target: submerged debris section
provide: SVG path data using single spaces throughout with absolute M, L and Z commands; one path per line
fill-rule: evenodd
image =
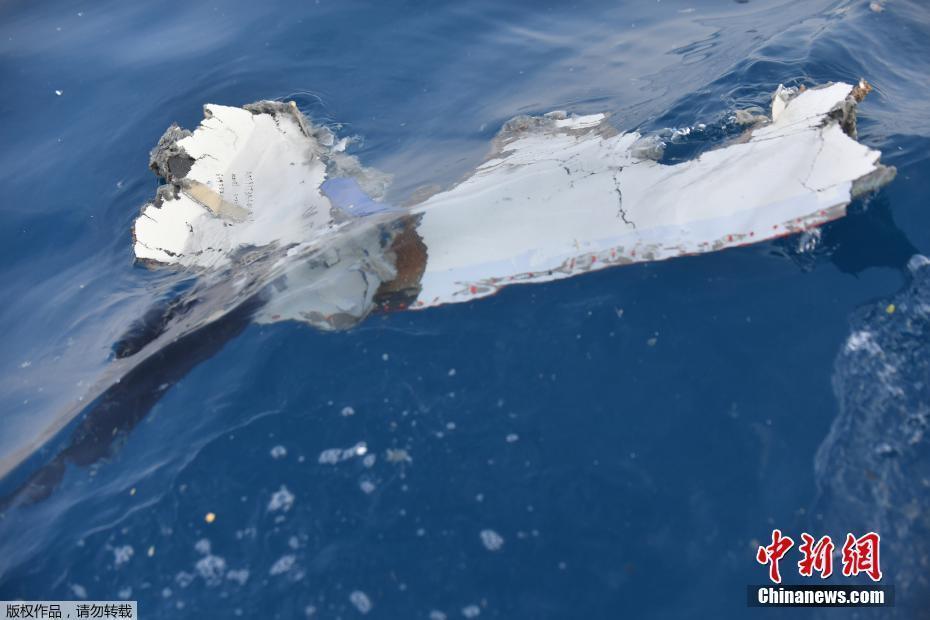
M 510 120 L 494 141 L 492 155 L 463 181 L 402 210 L 378 202 L 386 184 L 384 176 L 362 167 L 328 129 L 314 127 L 292 103 L 262 102 L 241 108 L 206 105 L 204 122 L 192 133 L 172 126 L 152 153 L 152 168 L 167 181 L 133 226 L 136 258 L 147 263 L 224 269 L 236 264 L 248 248 L 279 248 L 261 321 L 297 319 L 335 330 L 353 325 L 375 306 L 421 308 L 486 296 L 509 284 L 552 280 L 610 266 L 718 250 L 805 230 L 844 215 L 851 198 L 889 182 L 895 171 L 879 164 L 880 153 L 856 142 L 856 106 L 870 89 L 864 82 L 856 86 L 839 83 L 801 90 L 780 87 L 773 96 L 771 120 L 754 115 L 751 128 L 736 141 L 676 165 L 660 164 L 662 143 L 634 132 L 618 133 L 603 113 L 575 117 L 562 112 Z

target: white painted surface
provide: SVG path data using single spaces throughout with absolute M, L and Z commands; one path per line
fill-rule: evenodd
M 177 143 L 196 161 L 185 178 L 190 184 L 182 189 L 178 199 L 165 201 L 160 208 L 148 204 L 134 224 L 134 252 L 138 259 L 194 267 L 217 267 L 227 265 L 232 252 L 243 247 L 277 244 L 283 246 L 307 240 L 311 236 L 328 230 L 332 224 L 329 200 L 320 193 L 320 184 L 326 179 L 326 168 L 321 156 L 326 148 L 304 133 L 294 118 L 286 114 L 254 114 L 241 108 L 207 105 L 204 119 L 193 134 Z
M 473 175 L 447 192 L 438 193 L 414 209 L 423 216 L 418 230 L 430 252 L 416 307 L 427 307 L 490 295 L 508 284 L 553 280 L 617 264 L 662 259 L 756 242 L 818 225 L 844 215 L 853 181 L 875 170 L 880 153 L 849 138 L 827 114 L 845 101 L 853 86 L 837 84 L 806 91 L 789 101 L 774 97 L 778 120 L 754 130 L 748 140 L 706 152 L 697 159 L 672 166 L 637 157 L 631 147 L 641 136 L 635 132 L 608 137 L 602 116 L 595 125 L 586 117 L 577 117 L 575 123 L 545 122 L 511 136 L 502 136 L 501 152 L 480 166 Z
M 508 126 L 495 142 L 498 151 L 463 181 L 411 208 L 421 218 L 417 231 L 427 248 L 428 261 L 414 309 L 464 301 L 491 294 L 508 284 L 553 280 L 609 266 L 718 250 L 803 230 L 844 215 L 853 182 L 877 169 L 879 154 L 847 136 L 829 114 L 846 102 L 854 88 L 846 84 L 833 84 L 796 93 L 781 86 L 773 97 L 773 122 L 757 127 L 737 141 L 680 164 L 665 165 L 646 158 L 643 138 L 636 132 L 617 134 L 604 115 L 570 116 L 558 111 L 538 118 L 523 118 Z M 368 314 L 376 286 L 393 277 L 392 257 L 386 255 L 376 228 L 336 226 L 332 206 L 320 188 L 327 175 L 327 159 L 345 145 L 306 134 L 292 113 L 256 114 L 237 108 L 207 105 L 204 120 L 193 134 L 177 143 L 197 161 L 183 181 L 180 196 L 157 207 L 148 204 L 134 225 L 136 257 L 153 262 L 201 268 L 228 267 L 236 250 L 249 247 L 291 248 L 274 266 L 283 283 L 257 318 L 261 321 L 304 320 L 320 325 L 319 317 Z

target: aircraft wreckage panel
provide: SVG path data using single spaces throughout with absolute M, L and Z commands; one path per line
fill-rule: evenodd
M 278 279 L 266 308 L 256 316 L 262 321 L 297 319 L 328 329 L 351 324 L 342 311 L 359 321 L 380 299 L 403 288 L 408 297 L 393 306 L 419 308 L 483 297 L 511 283 L 547 281 L 610 266 L 723 249 L 797 232 L 845 215 L 845 207 L 858 192 L 876 188 L 892 178 L 894 171 L 879 164 L 880 153 L 855 141 L 855 108 L 869 87 L 837 83 L 798 92 L 780 87 L 773 97 L 772 121 L 761 122 L 733 142 L 672 166 L 656 162 L 656 141 L 634 132 L 617 133 L 604 114 L 569 116 L 560 112 L 511 120 L 494 141 L 494 153 L 465 180 L 404 210 L 381 204 L 367 182 L 375 173 L 362 167 L 326 129 L 313 127 L 292 104 L 260 102 L 244 109 L 206 105 L 204 122 L 191 134 L 172 127 L 153 153 L 153 168 L 169 182 L 137 220 L 134 229 L 136 257 L 149 264 L 173 264 L 207 271 L 230 267 L 243 251 L 274 247 L 282 252 L 269 276 Z M 391 242 L 399 229 L 414 228 L 417 248 Z M 385 234 L 364 233 L 364 222 Z
M 501 153 L 488 161 L 470 178 L 416 208 L 423 216 L 418 230 L 431 252 L 417 306 L 437 305 L 491 293 L 511 282 L 546 281 L 613 265 L 712 251 L 796 232 L 844 215 L 854 181 L 878 170 L 879 153 L 852 140 L 828 114 L 836 108 L 842 114 L 854 87 L 840 84 L 806 91 L 791 100 L 777 121 L 752 133 L 748 140 L 710 151 L 686 163 L 667 165 L 635 156 L 639 135 L 635 133 L 606 136 L 601 124 L 564 125 L 564 121 L 543 119 L 504 137 Z

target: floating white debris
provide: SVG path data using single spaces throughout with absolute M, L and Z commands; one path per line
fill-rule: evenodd
M 338 464 L 342 459 L 343 450 L 337 448 L 325 449 L 320 454 L 318 460 L 319 464 Z
M 255 108 L 246 109 L 211 105 L 204 106 L 204 119 L 194 134 L 172 126 L 153 153 L 152 164 L 170 184 L 160 191 L 154 203 L 146 206 L 134 226 L 134 251 L 137 259 L 191 265 L 214 266 L 228 262 L 230 251 L 244 245 L 262 245 L 303 241 L 310 230 L 321 230 L 333 224 L 328 203 L 319 190 L 326 176 L 325 163 L 319 158 L 325 147 L 306 132 L 297 109 L 281 104 L 271 114 Z
M 406 449 L 392 448 L 386 450 L 385 455 L 387 462 L 395 464 L 412 462 L 412 458 Z
M 128 545 L 124 545 L 113 549 L 114 559 L 114 565 L 118 567 L 128 562 L 134 556 L 134 550 L 132 546 Z
M 350 601 L 360 613 L 365 614 L 369 613 L 372 609 L 373 605 L 368 595 L 362 591 L 357 590 L 350 593 L 349 598 Z
M 245 585 L 248 580 L 251 572 L 247 569 L 239 569 L 237 570 L 229 570 L 226 575 L 227 580 L 236 582 L 241 586 Z
M 289 491 L 286 486 L 282 485 L 279 490 L 272 494 L 268 504 L 267 509 L 269 512 L 280 511 L 289 511 L 293 504 L 295 499 L 294 494 Z
M 226 572 L 226 563 L 223 557 L 210 554 L 203 557 L 195 563 L 195 569 L 198 575 L 203 578 L 207 586 L 212 587 L 219 585 L 222 581 Z
M 269 569 L 269 574 L 273 576 L 279 575 L 290 571 L 296 563 L 296 556 L 292 554 L 287 554 L 278 559 Z
M 344 449 L 334 448 L 327 449 L 321 452 L 318 458 L 319 464 L 328 464 L 333 465 L 352 458 L 366 455 L 368 451 L 366 442 L 358 442 L 357 444 L 349 448 Z
M 197 541 L 194 547 L 197 552 L 204 555 L 211 553 L 211 544 L 209 540 L 205 538 Z
M 462 182 L 403 211 L 376 202 L 385 180 L 342 152 L 329 130 L 315 127 L 291 104 L 261 102 L 242 109 L 207 104 L 204 119 L 193 133 L 172 126 L 152 154 L 152 165 L 168 182 L 134 224 L 135 253 L 139 261 L 204 268 L 226 267 L 254 249 L 276 248 L 285 254 L 267 268 L 277 279 L 256 319 L 263 322 L 293 319 L 332 329 L 353 325 L 377 305 L 418 308 L 485 297 L 510 284 L 553 280 L 611 266 L 718 250 L 802 231 L 844 215 L 851 198 L 889 182 L 895 172 L 879 163 L 880 153 L 855 142 L 855 107 L 870 87 L 836 83 L 804 90 L 780 87 L 773 97 L 770 122 L 757 122 L 738 140 L 675 166 L 659 163 L 657 142 L 636 132 L 618 133 L 603 114 L 573 116 L 560 112 L 511 120 L 496 138 L 492 155 Z
M 462 615 L 467 618 L 475 618 L 479 616 L 481 612 L 480 606 L 473 604 L 464 607 L 461 611 Z
M 894 171 L 878 164 L 880 154 L 854 141 L 855 104 L 867 91 L 867 85 L 833 84 L 796 93 L 780 88 L 773 101 L 773 122 L 749 131 L 743 139 L 680 164 L 667 165 L 632 155 L 631 148 L 641 136 L 637 133 L 617 134 L 605 122 L 581 130 L 560 128 L 547 119 L 521 118 L 509 123 L 497 140 L 497 151 L 475 174 L 450 190 L 435 195 L 413 210 L 422 218 L 417 229 L 429 253 L 416 308 L 489 295 L 508 284 L 552 280 L 610 266 L 718 250 L 797 232 L 845 215 L 845 207 L 856 194 L 888 182 Z
M 276 445 L 270 450 L 270 454 L 272 458 L 277 460 L 286 457 L 287 453 L 287 449 L 282 445 Z
M 490 551 L 497 551 L 501 549 L 504 543 L 503 537 L 495 531 L 491 529 L 484 529 L 479 533 L 483 546 Z

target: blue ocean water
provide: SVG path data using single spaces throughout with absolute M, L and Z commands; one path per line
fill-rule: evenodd
M 148 305 L 159 276 L 132 264 L 129 226 L 157 184 L 148 169 L 148 152 L 169 123 L 196 126 L 204 102 L 238 105 L 264 98 L 293 98 L 312 119 L 364 139 L 354 150 L 364 162 L 395 175 L 390 199 L 397 204 L 421 185 L 452 183 L 479 163 L 502 122 L 519 113 L 608 111 L 619 130 L 720 126 L 735 109 L 766 104 L 776 85 L 868 79 L 876 88 L 859 109 L 859 138 L 899 169 L 896 181 L 818 233 L 708 255 L 609 270 L 551 284 L 513 287 L 490 299 L 421 312 L 377 315 L 350 332 L 323 333 L 295 324 L 251 325 L 175 384 L 132 431 L 118 436 L 106 459 L 69 468 L 49 498 L 5 511 L 0 519 L 0 599 L 134 599 L 145 617 L 414 618 L 663 618 L 748 617 L 746 586 L 766 578 L 754 551 L 776 528 L 842 536 L 848 528 L 882 530 L 885 572 L 898 588 L 897 606 L 874 617 L 927 617 L 930 588 L 922 570 L 930 549 L 927 439 L 896 432 L 905 417 L 918 432 L 930 400 L 921 372 L 928 367 L 923 270 L 910 257 L 930 253 L 930 78 L 930 10 L 917 1 L 498 3 L 365 2 L 257 3 L 7 2 L 0 10 L 0 168 L 5 187 L 0 234 L 3 304 L 0 310 L 0 455 L 31 454 L 24 466 L 0 482 L 1 496 L 56 453 L 66 435 L 35 451 L 26 441 L 53 413 L 80 400 L 105 369 L 110 344 Z M 860 358 L 849 337 L 871 333 L 882 355 Z M 683 157 L 720 139 L 709 130 L 671 153 Z M 361 443 L 366 452 L 332 464 L 320 460 Z

